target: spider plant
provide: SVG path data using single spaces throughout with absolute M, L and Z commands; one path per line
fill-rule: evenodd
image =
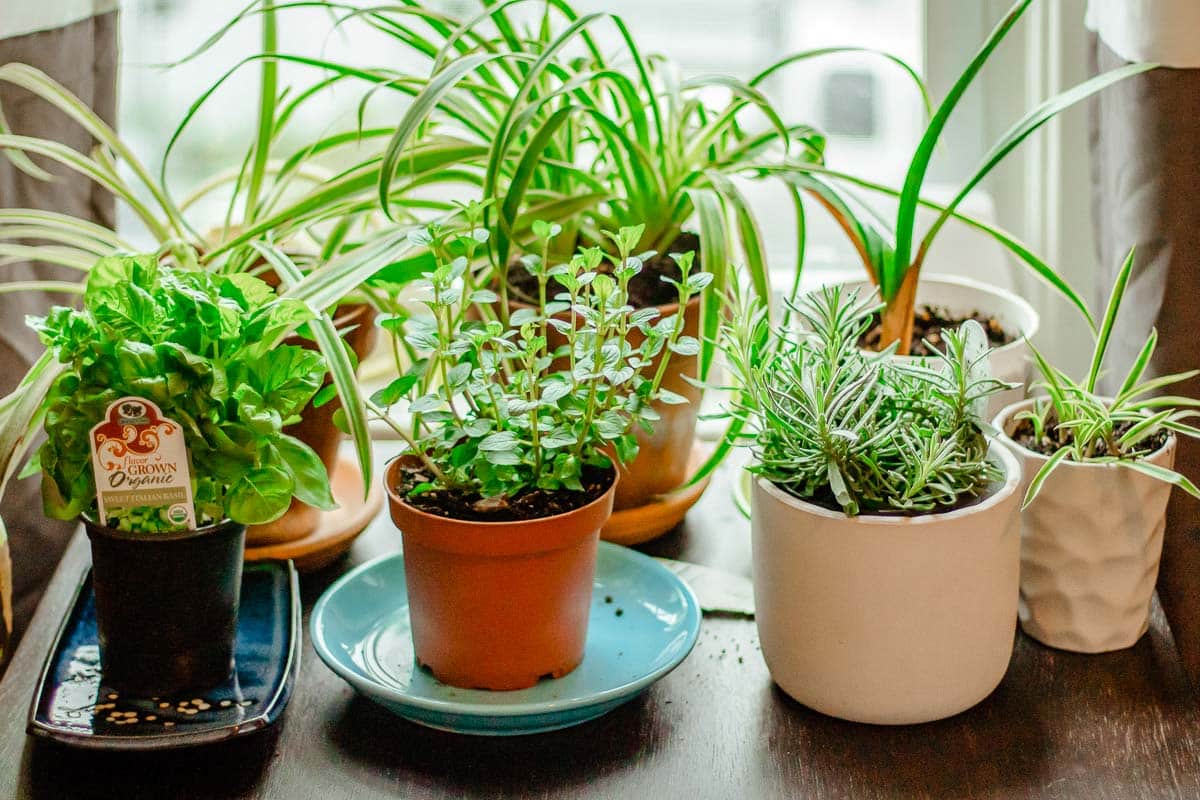
M 701 378 L 709 373 L 731 259 L 742 261 L 757 295 L 765 301 L 770 292 L 762 232 L 735 179 L 753 170 L 790 172 L 795 164 L 821 164 L 825 138 L 808 125 L 787 125 L 759 85 L 783 67 L 808 59 L 859 48 L 828 48 L 795 54 L 769 66 L 749 82 L 718 74 L 683 81 L 676 66 L 662 56 L 643 53 L 621 17 L 603 12 L 578 15 L 566 0 L 482 0 L 483 10 L 454 29 L 433 54 L 430 78 L 397 126 L 385 152 L 380 179 L 380 203 L 389 212 L 389 188 L 411 142 L 429 131 L 462 130 L 489 149 L 484 158 L 474 158 L 484 199 L 492 202 L 488 226 L 495 231 L 495 270 L 506 268 L 512 255 L 532 244 L 526 221 L 531 213 L 562 225 L 563 258 L 577 247 L 608 246 L 600 231 L 644 223 L 648 248 L 667 253 L 687 225 L 694 224 L 700 238 L 699 263 L 715 277 L 702 299 Z M 622 47 L 614 58 L 604 56 L 592 33 L 601 24 L 614 28 Z M 522 4 L 539 6 L 542 12 L 530 29 L 522 31 L 509 12 Z M 717 87 L 729 96 L 724 104 L 707 103 L 701 95 Z M 906 70 L 925 97 L 924 87 L 914 71 L 898 57 L 881 54 Z M 836 190 L 810 179 L 809 186 L 841 203 Z M 803 207 L 795 187 L 797 221 L 803 234 Z M 507 282 L 498 280 L 503 300 L 507 300 Z
M 1153 68 L 1154 64 L 1131 64 L 1103 73 L 1049 98 L 1025 114 L 991 148 L 951 200 L 943 206 L 926 202 L 921 196 L 929 164 L 949 120 L 969 86 L 1033 0 L 1019 0 L 1006 13 L 959 76 L 933 114 L 911 158 L 902 190 L 896 191 L 865 179 L 816 166 L 805 169 L 806 176 L 789 178 L 806 187 L 812 178 L 863 187 L 899 198 L 894 228 L 890 231 L 879 219 L 827 194 L 825 204 L 853 242 L 872 282 L 877 286 L 883 299 L 881 348 L 898 341 L 898 353 L 908 354 L 911 343 L 916 293 L 922 266 L 935 239 L 949 218 L 959 217 L 957 208 L 967 196 L 1004 158 L 1040 127 L 1066 109 L 1121 80 Z M 968 219 L 968 223 L 990 235 L 1072 303 L 1095 330 L 1095 323 L 1085 302 L 1051 266 L 1042 260 L 1012 236 L 1000 230 Z M 937 213 L 933 223 L 924 233 L 918 233 L 916 218 L 919 206 L 930 207 Z
M 1095 344 L 1088 372 L 1083 382 L 1077 382 L 1052 365 L 1031 345 L 1045 397 L 1035 399 L 1033 409 L 1018 414 L 1015 419 L 1027 427 L 1030 445 L 1049 457 L 1030 483 L 1024 502 L 1024 508 L 1034 501 L 1049 476 L 1064 460 L 1079 463 L 1113 463 L 1176 486 L 1200 499 L 1200 490 L 1186 477 L 1169 468 L 1149 463 L 1144 459 L 1162 446 L 1171 433 L 1200 439 L 1200 429 L 1185 421 L 1200 416 L 1200 401 L 1184 397 L 1159 395 L 1160 391 L 1200 374 L 1200 369 L 1143 380 L 1157 345 L 1157 331 L 1153 329 L 1113 398 L 1098 396 L 1097 387 L 1111 335 L 1134 262 L 1134 251 L 1130 252 L 1117 276 Z
M 23 136 L 12 129 L 0 108 L 0 148 L 17 168 L 39 180 L 53 179 L 29 157 L 49 158 L 99 185 L 131 209 L 158 245 L 159 256 L 186 268 L 203 268 L 225 272 L 276 269 L 282 293 L 306 301 L 322 316 L 310 327 L 326 359 L 352 431 L 365 485 L 372 471 L 365 407 L 356 384 L 354 368 L 326 311 L 404 253 L 407 232 L 373 212 L 377 174 L 369 162 L 332 174 L 322 168 L 320 157 L 335 146 L 326 138 L 281 155 L 281 135 L 302 107 L 331 86 L 325 77 L 295 93 L 278 87 L 277 65 L 286 57 L 277 53 L 276 8 L 267 0 L 261 7 L 262 43 L 260 94 L 255 135 L 240 166 L 214 176 L 180 203 L 173 198 L 165 178 L 169 154 L 201 106 L 237 67 L 201 95 L 175 131 L 157 177 L 105 121 L 62 85 L 36 68 L 16 62 L 0 66 L 0 80 L 24 89 L 58 109 L 90 134 L 97 145 L 87 154 L 52 140 Z M 80 271 L 80 281 L 5 282 L 0 291 L 49 290 L 81 293 L 88 269 L 98 258 L 136 250 L 117 232 L 67 215 L 33 209 L 0 208 L 0 265 L 25 260 L 63 265 Z M 412 150 L 413 180 L 397 186 L 394 201 L 397 207 L 422 204 L 401 195 L 430 180 L 428 170 L 439 168 L 443 143 L 435 140 Z M 227 211 L 215 235 L 202 233 L 186 214 L 197 200 L 221 189 L 227 193 Z M 317 254 L 281 259 L 277 252 L 304 238 L 317 244 Z M 356 131 L 341 136 L 352 141 Z M 122 177 L 122 165 L 132 178 Z

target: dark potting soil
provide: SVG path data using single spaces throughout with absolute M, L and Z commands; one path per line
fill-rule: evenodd
M 477 493 L 465 493 L 461 491 L 439 490 L 424 492 L 412 497 L 407 496 L 416 486 L 430 481 L 431 476 L 418 465 L 400 467 L 400 484 L 397 488 L 399 496 L 405 497 L 410 505 L 424 512 L 452 519 L 480 522 L 502 522 L 525 521 L 558 515 L 583 507 L 603 495 L 613 483 L 614 471 L 585 465 L 581 479 L 584 491 L 529 489 L 509 498 L 484 498 Z
M 678 292 L 675 286 L 662 280 L 663 276 L 678 281 L 681 277 L 681 271 L 670 253 L 696 252 L 692 273 L 701 271 L 699 238 L 695 233 L 684 232 L 663 252 L 644 262 L 642 271 L 631 279 L 629 284 L 630 304 L 635 308 L 644 308 L 670 304 L 678 301 Z M 508 281 L 518 300 L 536 305 L 538 297 L 538 284 L 536 278 L 528 273 L 517 257 L 509 264 Z M 549 295 L 556 294 L 557 284 L 551 281 Z M 612 265 L 606 261 L 600 270 L 605 271 L 611 270 Z
M 1002 484 L 996 483 L 985 487 L 974 495 L 968 494 L 961 495 L 955 503 L 939 506 L 930 511 L 910 511 L 899 509 L 885 509 L 862 511 L 858 516 L 863 518 L 880 517 L 912 517 L 946 513 L 971 507 L 982 502 L 1000 488 Z M 811 496 L 802 496 L 785 486 L 774 484 L 778 488 L 802 501 L 836 513 L 845 513 L 833 493 L 828 487 L 822 487 L 818 494 Z
M 910 354 L 914 356 L 929 356 L 933 354 L 924 342 L 927 340 L 940 350 L 944 350 L 943 330 L 957 330 L 960 325 L 968 319 L 973 320 L 980 324 L 988 335 L 989 343 L 992 347 L 999 347 L 1015 341 L 1018 337 L 1004 330 L 1000 323 L 995 317 L 976 311 L 967 316 L 952 314 L 947 309 L 926 305 L 919 308 L 915 312 Z M 860 347 L 875 350 L 879 349 L 881 334 L 880 316 L 876 313 L 872 325 L 859 341 Z
M 1026 419 L 1020 421 L 1011 436 L 1014 441 L 1029 450 L 1047 457 L 1052 455 L 1064 446 L 1069 445 L 1073 442 L 1073 435 L 1067 432 L 1060 443 L 1056 421 L 1052 420 L 1048 422 L 1042 438 L 1036 438 L 1033 423 Z M 1124 454 L 1127 456 L 1147 456 L 1159 450 L 1167 443 L 1168 435 L 1164 430 L 1140 442 L 1133 452 Z M 1114 426 L 1114 438 L 1118 439 L 1132 427 L 1133 423 L 1124 422 Z M 1093 455 L 1097 457 L 1104 457 L 1110 455 L 1105 443 L 1100 441 Z

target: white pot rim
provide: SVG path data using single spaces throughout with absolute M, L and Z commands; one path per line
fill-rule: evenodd
M 1002 463 L 1005 473 L 1004 483 L 980 501 L 965 507 L 945 512 L 902 516 L 889 516 L 874 514 L 866 514 L 850 517 L 840 511 L 834 511 L 805 501 L 783 490 L 765 478 L 757 477 L 755 481 L 758 487 L 774 499 L 806 514 L 830 520 L 839 520 L 864 527 L 890 529 L 942 524 L 986 512 L 1001 504 L 1017 492 L 1022 480 L 1021 464 L 1011 450 L 1000 444 L 993 437 L 988 454 Z
M 1029 449 L 1019 443 L 1008 434 L 1005 425 L 1018 413 L 1032 408 L 1037 398 L 1028 398 L 1010 404 L 999 411 L 993 421 L 993 426 L 998 430 L 1000 440 L 1008 447 L 1021 454 L 1023 458 L 1035 463 L 1043 464 L 1049 460 L 1049 456 Z M 1133 462 L 1152 462 L 1160 459 L 1175 448 L 1178 439 L 1174 432 L 1167 431 L 1168 437 L 1166 442 L 1158 449 L 1147 455 L 1134 459 L 1128 459 L 1122 462 L 1103 462 L 1087 461 L 1081 462 L 1065 459 L 1059 463 L 1059 467 L 1068 467 L 1074 469 L 1110 470 L 1122 469 L 1124 465 Z
M 1016 340 L 992 350 L 996 353 L 1002 353 L 1024 349 L 1026 339 L 1032 339 L 1040 329 L 1040 316 L 1030 303 L 1012 291 L 970 278 L 947 274 L 931 273 L 920 276 L 920 283 L 930 284 L 935 283 L 948 284 L 970 289 L 995 297 L 1019 309 L 1021 314 L 1029 320 L 1028 330 L 1018 330 Z M 824 285 L 865 285 L 874 286 L 868 278 L 847 278 L 830 281 Z

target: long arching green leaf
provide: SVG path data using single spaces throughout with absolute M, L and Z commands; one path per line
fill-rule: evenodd
M 66 366 L 59 363 L 50 351 L 46 351 L 32 366 L 11 394 L 0 399 L 0 498 L 2 498 L 8 482 L 15 473 L 26 452 L 33 443 L 40 418 L 44 411 L 42 404 L 54 382 Z
M 37 226 L 46 230 L 72 234 L 90 239 L 109 250 L 120 250 L 133 251 L 132 247 L 111 230 L 91 221 L 56 212 L 25 208 L 0 209 L 0 226 Z
M 1030 135 L 1061 112 L 1113 84 L 1132 76 L 1156 68 L 1155 64 L 1137 63 L 1123 66 L 1096 76 L 1048 99 L 1029 112 L 1006 132 L 984 157 L 971 176 L 956 195 L 948 204 L 923 237 L 921 244 L 922 249 L 928 249 L 934 238 L 951 213 L 984 178 L 1014 149 Z
M 746 198 L 730 179 L 714 171 L 708 171 L 708 175 L 713 186 L 722 197 L 728 207 L 732 209 L 738 230 L 738 237 L 745 260 L 744 266 L 748 272 L 754 291 L 769 309 L 771 301 L 770 278 L 762 247 L 763 238 Z
M 1022 504 L 1022 509 L 1028 508 L 1031 503 L 1035 500 L 1042 487 L 1059 463 L 1070 455 L 1070 448 L 1064 447 L 1055 452 L 1038 471 L 1029 486 Z
M 1101 371 L 1107 348 L 1132 270 L 1136 251 L 1131 249 L 1118 274 L 1110 295 L 1101 326 L 1098 333 L 1085 387 L 1087 393 L 1093 393 Z
M 723 299 L 728 276 L 728 245 L 725 234 L 726 228 L 725 212 L 718 196 L 711 189 L 690 189 L 688 193 L 699 217 L 702 268 L 713 275 L 713 280 L 701 295 L 701 350 L 699 356 L 699 381 L 707 380 L 717 345 L 717 338 L 720 328 Z
M 0 294 L 17 293 L 26 291 L 43 292 L 54 292 L 80 295 L 86 290 L 82 283 L 74 283 L 62 281 L 23 281 L 21 282 L 0 282 Z
M 891 267 L 878 277 L 883 300 L 889 301 L 894 297 L 911 262 L 917 208 L 924 179 L 935 147 L 952 113 L 965 92 L 992 53 L 1027 9 L 1032 0 L 1017 0 L 991 33 L 965 69 L 952 86 L 946 97 L 936 110 L 911 160 L 901 194 L 897 213 L 895 258 Z
M 481 54 L 462 58 L 453 62 L 431 79 L 426 87 L 416 97 L 402 118 L 384 152 L 379 178 L 378 193 L 382 210 L 390 216 L 389 185 L 398 167 L 405 148 L 413 134 L 438 104 L 443 96 L 453 89 L 456 84 L 468 74 L 483 65 L 501 58 L 532 58 L 521 54 Z
M 738 436 L 746 424 L 745 418 L 741 416 L 734 416 L 725 430 L 713 451 L 679 490 L 691 487 L 708 478 L 724 460 L 727 455 L 735 447 Z
M 951 215 L 955 219 L 990 236 L 1029 267 L 1035 274 L 1075 306 L 1091 329 L 1095 331 L 1096 325 L 1090 309 L 1082 297 L 1048 264 L 1012 234 L 999 227 L 955 210 Z M 820 165 L 792 165 L 784 169 L 772 168 L 759 168 L 761 174 L 785 174 L 789 172 L 803 172 L 825 175 L 834 180 L 846 182 L 866 189 L 893 197 L 899 197 L 900 192 L 894 188 L 850 174 L 829 169 Z M 940 212 L 945 208 L 942 204 L 920 197 L 917 205 Z
M 362 474 L 364 498 L 368 497 L 373 476 L 372 450 L 365 406 L 358 385 L 356 371 L 342 339 L 325 309 L 327 306 L 310 303 L 310 307 L 317 316 L 309 325 L 324 357 L 347 419 Z M 260 242 L 254 242 L 250 245 L 260 253 L 275 270 L 284 286 L 291 290 L 300 286 L 304 277 L 298 268 L 284 253 L 273 246 Z
M 904 59 L 891 53 L 873 48 L 853 46 L 838 46 L 813 49 L 792 54 L 779 60 L 761 71 L 749 80 L 749 85 L 757 86 L 777 72 L 791 65 L 802 61 L 832 55 L 851 53 L 864 53 L 881 57 L 900 67 L 912 80 L 919 92 L 927 115 L 931 115 L 933 111 L 932 103 L 925 83 L 917 71 Z
M 1194 497 L 1200 498 L 1200 491 L 1191 480 L 1176 471 L 1139 460 L 1120 460 L 1115 462 L 1120 466 L 1124 467 L 1180 488 Z
M 793 203 L 796 227 L 797 252 L 792 283 L 789 292 L 785 298 L 783 318 L 781 325 L 782 330 L 789 330 L 793 302 L 799 294 L 805 261 L 807 241 L 807 226 L 806 215 L 802 193 L 798 187 L 794 187 L 790 193 Z
M 273 136 L 277 98 L 278 63 L 273 57 L 276 53 L 278 44 L 277 23 L 273 0 L 262 0 L 262 52 L 266 57 L 261 61 L 258 115 L 254 148 L 248 186 L 245 201 L 244 222 L 249 223 L 255 218 L 258 206 L 259 195 L 265 175 Z
M 1153 328 L 1137 358 L 1131 366 L 1124 381 L 1113 402 L 1113 407 L 1119 407 L 1128 394 L 1137 389 L 1139 383 L 1149 364 L 1157 345 L 1158 336 L 1157 329 Z
M 75 95 L 59 83 L 35 67 L 18 63 L 10 63 L 0 67 L 0 79 L 25 89 L 58 109 L 81 126 L 103 146 L 109 148 L 119 159 L 125 163 L 154 199 L 177 235 L 182 236 L 186 229 L 178 212 L 158 183 L 153 180 L 148 171 L 130 149 L 117 135 L 110 126 Z M 160 226 L 147 223 L 153 232 Z M 153 219 L 152 215 L 146 210 L 146 217 Z
M 99 163 L 71 148 L 53 141 L 23 136 L 0 134 L 0 150 L 17 150 L 44 156 L 58 162 L 98 184 L 129 206 L 160 243 L 171 239 L 169 231 L 138 198 L 131 188 L 115 174 Z

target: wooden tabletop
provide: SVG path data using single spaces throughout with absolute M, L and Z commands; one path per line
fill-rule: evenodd
M 1134 648 L 1111 655 L 1083 656 L 1048 649 L 1019 634 L 1011 668 L 998 690 L 979 706 L 946 721 L 892 729 L 838 721 L 805 709 L 774 687 L 760 655 L 753 620 L 706 617 L 696 649 L 680 667 L 639 698 L 603 718 L 565 731 L 518 738 L 473 738 L 430 730 L 401 720 L 356 694 L 323 665 L 307 641 L 307 612 L 329 583 L 355 564 L 398 548 L 400 536 L 381 518 L 361 537 L 345 560 L 302 579 L 306 637 L 302 670 L 288 709 L 276 729 L 226 745 L 160 754 L 105 754 L 75 751 L 28 737 L 23 730 L 36 676 L 89 553 L 83 536 L 73 541 L 0 687 L 0 798 L 278 798 L 282 800 L 371 800 L 375 798 L 687 798 L 1087 798 L 1200 798 L 1200 710 L 1180 666 L 1173 640 L 1157 606 L 1150 631 Z M 728 499 L 732 468 L 725 468 L 683 526 L 642 550 L 749 575 L 749 528 Z

